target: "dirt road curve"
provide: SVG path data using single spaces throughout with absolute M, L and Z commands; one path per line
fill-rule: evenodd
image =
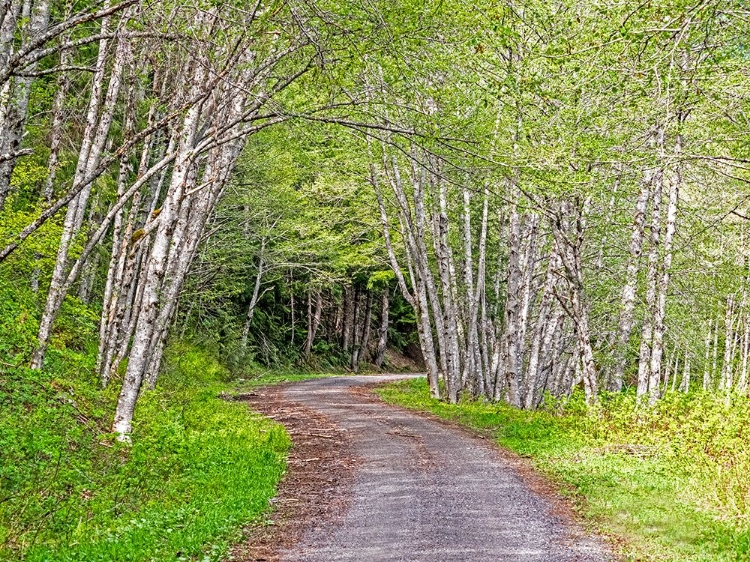
M 349 490 L 348 506 L 340 516 L 307 532 L 297 544 L 280 555 L 283 562 L 492 562 L 510 560 L 516 562 L 547 561 L 554 562 L 610 560 L 602 541 L 585 535 L 549 494 L 535 492 L 514 466 L 519 465 L 490 444 L 457 428 L 380 403 L 357 388 L 389 377 L 353 376 L 306 381 L 286 387 L 280 397 L 327 417 L 345 433 L 358 460 Z

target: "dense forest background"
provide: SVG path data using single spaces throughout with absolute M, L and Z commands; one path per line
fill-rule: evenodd
M 3 0 L 0 4 L 0 380 L 5 451 L 2 502 L 28 501 L 29 476 L 15 468 L 35 459 L 38 482 L 56 469 L 51 451 L 65 444 L 76 420 L 96 420 L 90 438 L 132 443 L 133 421 L 158 407 L 135 405 L 164 381 L 177 381 L 193 354 L 212 354 L 218 378 L 248 378 L 263 370 L 424 369 L 432 395 L 454 403 L 463 395 L 531 410 L 581 392 L 590 408 L 620 393 L 635 395 L 634 408 L 645 409 L 674 394 L 705 395 L 728 407 L 746 400 L 750 365 L 750 142 L 750 9 L 739 0 L 624 2 L 350 2 L 307 0 L 224 2 Z M 15 504 L 15 517 L 0 541 L 17 550 L 45 509 L 29 516 Z M 41 422 L 48 432 L 50 452 L 28 433 Z M 39 422 L 62 403 L 66 414 Z

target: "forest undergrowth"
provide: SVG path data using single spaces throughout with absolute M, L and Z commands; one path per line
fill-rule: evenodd
M 155 390 L 145 392 L 139 404 L 140 419 L 134 427 L 131 445 L 119 443 L 110 431 L 112 409 L 118 395 L 114 385 L 102 392 L 92 366 L 95 350 L 89 349 L 96 321 L 76 300 L 70 298 L 45 371 L 37 371 L 18 366 L 26 343 L 34 339 L 35 327 L 21 292 L 0 287 L 0 328 L 4 333 L 0 377 L 0 560 L 24 560 L 28 562 L 79 561 L 218 560 L 240 536 L 243 525 L 264 515 L 285 468 L 285 457 L 290 441 L 283 427 L 251 412 L 244 403 L 222 400 L 219 395 L 231 389 L 230 373 L 211 353 L 186 342 L 173 343 L 168 351 L 164 374 Z
M 634 394 L 605 395 L 597 406 L 587 407 L 581 392 L 564 401 L 549 401 L 538 411 L 522 411 L 506 404 L 467 400 L 453 405 L 430 398 L 426 379 L 398 382 L 380 388 L 377 393 L 388 402 L 437 415 L 490 435 L 502 446 L 532 460 L 536 466 L 560 484 L 560 489 L 572 498 L 577 509 L 588 523 L 609 537 L 628 560 L 711 561 L 750 560 L 750 452 L 747 447 L 750 430 L 750 399 L 734 396 L 731 402 L 710 393 L 669 393 L 652 408 L 637 408 Z

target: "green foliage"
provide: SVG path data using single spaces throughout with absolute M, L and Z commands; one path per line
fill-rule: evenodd
M 36 300 L 30 291 L 16 291 L 11 283 L 0 283 L 0 335 L 0 359 L 6 367 L 22 363 L 29 349 L 33 349 L 36 339 L 38 324 L 35 318 Z
M 284 468 L 284 454 L 290 443 L 282 427 L 251 413 L 244 404 L 223 401 L 219 396 L 229 372 L 207 353 L 181 342 L 170 349 L 166 376 L 157 390 L 145 393 L 139 403 L 131 448 L 115 443 L 108 432 L 115 396 L 114 391 L 101 392 L 83 372 L 70 373 L 66 379 L 48 370 L 42 373 L 23 369 L 3 369 L 0 382 L 0 560 L 23 558 L 28 561 L 157 560 L 218 560 L 242 526 L 265 511 Z
M 750 559 L 750 455 L 746 446 L 750 432 L 750 399 L 734 396 L 731 401 L 708 393 L 670 393 L 652 409 L 636 408 L 635 396 L 628 394 L 606 396 L 596 408 L 589 408 L 577 393 L 569 401 L 547 404 L 543 409 L 533 412 L 514 409 L 508 405 L 466 401 L 454 406 L 431 399 L 425 379 L 417 379 L 382 387 L 378 393 L 387 401 L 438 415 L 491 435 L 503 446 L 532 459 L 541 470 L 562 483 L 564 493 L 570 490 L 579 509 L 600 531 L 626 540 L 616 542 L 628 558 L 633 560 L 710 561 L 737 561 Z
M 311 371 L 309 372 L 302 372 L 298 369 L 293 370 L 279 370 L 260 372 L 247 379 L 241 379 L 235 382 L 235 390 L 240 393 L 244 391 L 262 386 L 287 383 L 296 382 L 312 379 L 340 376 L 338 373 L 324 373 Z
M 288 369 L 294 366 L 315 371 L 339 370 L 349 365 L 350 357 L 342 351 L 331 313 L 342 303 L 344 286 L 356 286 L 360 291 L 371 290 L 377 295 L 395 284 L 395 277 L 389 266 L 383 242 L 375 195 L 361 172 L 368 165 L 356 140 L 341 136 L 339 129 L 294 123 L 253 135 L 238 163 L 232 189 L 216 210 L 217 226 L 208 242 L 201 247 L 181 301 L 181 319 L 186 336 L 221 349 L 223 360 L 237 376 L 245 377 L 264 369 Z M 309 359 L 301 356 L 307 332 L 306 306 L 309 294 L 324 294 L 324 317 Z M 395 302 L 402 298 L 396 295 L 391 312 L 393 343 L 402 349 L 415 331 L 412 307 Z M 239 343 L 261 260 L 263 264 L 260 293 L 249 330 L 247 347 Z
M 44 288 L 49 282 L 62 230 L 59 224 L 49 221 L 23 244 L 6 260 L 0 266 L 0 275 L 5 283 L 28 284 L 35 268 L 39 268 L 41 272 L 41 280 L 40 287 Z M 40 209 L 34 206 L 19 210 L 8 209 L 8 205 L 0 213 L 0 243 L 4 245 L 12 240 L 15 235 L 25 226 L 33 220 Z
M 376 271 L 371 274 L 367 282 L 367 289 L 381 289 L 387 288 L 395 282 L 395 275 L 392 270 L 382 270 L 380 271 Z

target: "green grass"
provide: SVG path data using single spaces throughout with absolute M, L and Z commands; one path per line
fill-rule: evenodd
M 39 312 L 45 301 L 28 289 L 27 272 L 19 276 L 6 264 L 0 268 L 0 500 L 0 561 L 55 562 L 220 560 L 246 524 L 263 520 L 284 470 L 290 441 L 282 426 L 251 412 L 244 403 L 222 400 L 222 396 L 236 392 L 236 375 L 216 358 L 211 346 L 200 347 L 186 342 L 171 341 L 157 389 L 141 396 L 135 414 L 132 447 L 116 443 L 109 431 L 121 380 L 115 380 L 102 392 L 95 371 L 98 311 L 74 298 L 67 298 L 55 327 L 43 372 L 24 369 L 36 342 Z M 242 388 L 314 377 L 314 373 L 278 372 L 245 374 Z
M 132 448 L 116 444 L 108 432 L 118 384 L 103 393 L 88 372 L 88 355 L 71 353 L 51 353 L 50 368 L 41 373 L 19 368 L 6 368 L 0 375 L 0 560 L 53 561 L 106 561 L 219 560 L 232 542 L 238 540 L 243 525 L 263 517 L 285 467 L 285 454 L 291 442 L 281 426 L 250 412 L 246 405 L 219 399 L 220 392 L 230 389 L 226 370 L 206 352 L 183 343 L 170 349 L 166 373 L 156 391 L 146 392 L 137 406 Z
M 712 562 L 750 560 L 750 533 L 748 529 L 750 486 L 750 463 L 748 459 L 748 437 L 750 433 L 750 402 L 738 397 L 729 407 L 720 399 L 706 395 L 669 395 L 656 409 L 639 412 L 631 395 L 605 397 L 600 407 L 588 410 L 577 396 L 566 404 L 557 404 L 536 412 L 521 411 L 506 405 L 468 401 L 451 405 L 431 399 L 424 378 L 391 384 L 379 389 L 378 393 L 388 402 L 431 413 L 493 436 L 500 445 L 532 459 L 538 468 L 560 484 L 561 491 L 571 496 L 577 509 L 588 524 L 614 538 L 616 548 L 630 560 L 708 561 Z

